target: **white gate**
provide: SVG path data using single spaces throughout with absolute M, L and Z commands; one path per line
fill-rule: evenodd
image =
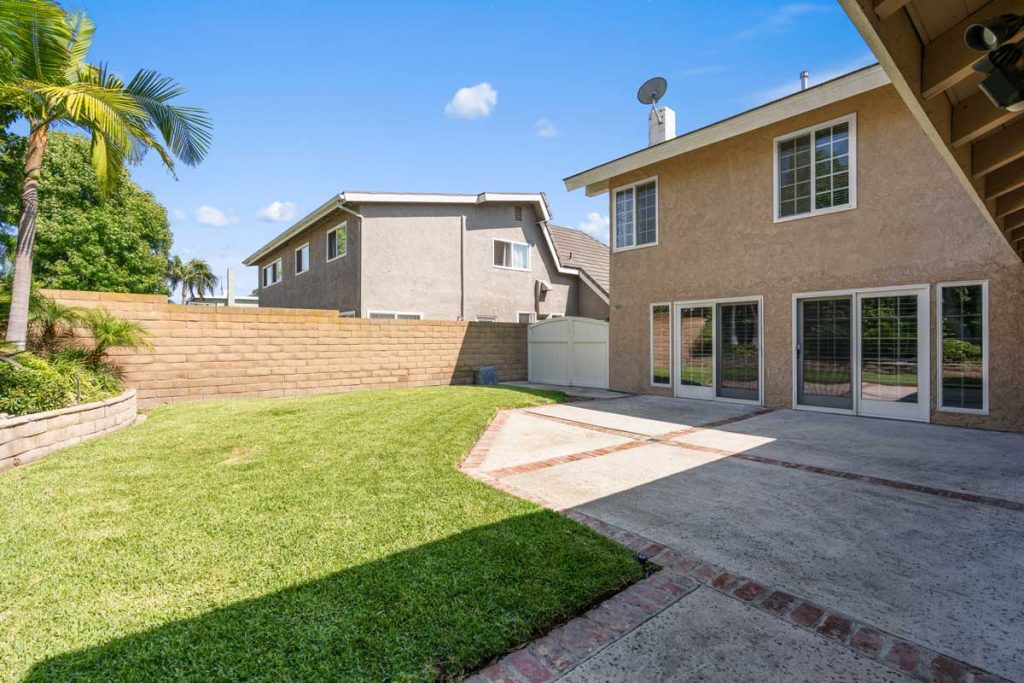
M 528 376 L 530 382 L 559 385 L 608 388 L 608 323 L 586 318 L 555 318 L 531 324 L 528 330 Z

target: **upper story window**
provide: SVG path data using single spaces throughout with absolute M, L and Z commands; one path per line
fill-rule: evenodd
M 494 267 L 526 271 L 530 269 L 530 245 L 526 243 L 500 239 L 494 239 L 493 254 L 493 263 Z
M 262 287 L 268 287 L 281 281 L 282 277 L 282 261 L 280 258 L 262 268 Z
M 658 244 L 657 226 L 657 179 L 649 179 L 630 186 L 616 189 L 613 194 L 614 204 L 612 229 L 615 239 L 614 246 L 616 251 Z
M 851 115 L 783 136 L 775 139 L 775 201 L 774 218 L 778 221 L 855 208 L 856 202 L 856 116 Z
M 295 250 L 295 271 L 296 275 L 301 274 L 309 270 L 309 244 L 306 243 Z
M 327 232 L 327 260 L 330 261 L 347 254 L 347 222 L 344 222 Z

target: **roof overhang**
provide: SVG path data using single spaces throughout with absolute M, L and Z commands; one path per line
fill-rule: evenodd
M 564 179 L 566 189 L 570 191 L 584 188 L 588 197 L 608 192 L 610 180 L 621 175 L 775 123 L 889 84 L 891 80 L 882 67 L 876 64 L 853 72 L 664 142 L 643 149 Z
M 502 202 L 532 204 L 543 222 L 548 222 L 551 218 L 545 193 L 499 193 L 487 192 L 476 194 L 402 193 L 345 191 L 335 196 L 305 216 L 245 259 L 242 263 L 247 266 L 258 265 L 259 260 L 315 223 L 336 211 L 342 211 L 362 218 L 364 217 L 353 209 L 353 205 L 374 204 L 478 204 L 494 202 Z

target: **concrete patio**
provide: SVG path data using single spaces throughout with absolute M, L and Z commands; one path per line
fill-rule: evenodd
M 922 659 L 911 664 L 899 658 L 899 651 L 866 656 L 852 645 L 849 632 L 838 638 L 794 626 L 790 619 L 770 614 L 705 584 L 565 672 L 567 680 L 967 680 L 981 671 L 1015 681 L 1024 678 L 1024 436 L 798 411 L 767 411 L 735 404 L 640 396 L 542 407 L 506 414 L 479 463 L 479 472 L 504 488 L 571 513 L 595 519 L 721 569 L 846 616 L 866 629 L 936 654 L 939 669 Z

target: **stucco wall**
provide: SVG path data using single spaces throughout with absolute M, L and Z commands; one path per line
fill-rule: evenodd
M 114 349 L 111 360 L 123 370 L 124 383 L 137 389 L 140 406 L 174 401 L 195 401 L 243 397 L 272 397 L 371 389 L 473 383 L 475 370 L 485 365 L 495 366 L 500 381 L 527 379 L 527 326 L 518 324 L 342 318 L 333 310 L 208 307 L 168 304 L 162 296 L 47 290 L 43 293 L 67 305 L 85 307 L 102 306 L 116 315 L 141 322 L 149 332 L 153 350 L 139 353 Z
M 343 212 L 335 212 L 295 237 L 261 260 L 258 274 L 260 287 L 260 307 L 287 307 L 332 309 L 338 311 L 359 311 L 359 272 L 361 247 L 359 218 Z M 327 262 L 327 232 L 343 223 L 347 222 L 347 255 Z M 283 280 L 269 287 L 262 287 L 262 267 L 281 257 L 283 266 Z M 307 242 L 309 243 L 309 269 L 296 277 L 295 272 L 294 250 Z
M 120 395 L 101 401 L 50 411 L 15 417 L 0 419 L 0 471 L 32 462 L 56 450 L 130 426 L 136 420 L 137 414 L 135 389 L 128 389 Z
M 581 282 L 577 288 L 577 311 L 576 315 L 601 320 L 608 320 L 609 314 L 609 303 L 600 298 L 591 287 Z
M 649 385 L 649 305 L 654 302 L 764 295 L 765 403 L 776 408 L 792 405 L 792 297 L 793 293 L 900 285 L 931 284 L 932 333 L 930 347 L 933 410 L 935 393 L 935 283 L 987 278 L 990 290 L 990 416 L 932 412 L 934 422 L 1020 431 L 1024 429 L 1024 266 L 972 203 L 890 85 L 859 96 L 616 178 L 611 187 L 658 175 L 659 246 L 612 253 L 610 330 L 611 388 L 656 393 Z M 779 223 L 773 223 L 773 137 L 855 112 L 857 116 L 858 206 L 853 210 Z
M 364 313 L 377 310 L 419 312 L 426 318 L 454 320 L 460 315 L 460 267 L 462 248 L 461 220 L 466 216 L 465 247 L 465 320 L 475 320 L 477 315 L 496 315 L 499 322 L 515 322 L 518 312 L 534 311 L 534 282 L 540 278 L 553 286 L 540 305 L 539 314 L 575 315 L 577 278 L 557 274 L 553 259 L 548 252 L 532 207 L 524 203 L 521 223 L 514 220 L 514 205 L 510 203 L 488 203 L 477 205 L 429 205 L 377 204 L 363 206 L 362 304 Z M 493 267 L 493 242 L 497 238 L 529 243 L 531 247 L 530 272 Z

